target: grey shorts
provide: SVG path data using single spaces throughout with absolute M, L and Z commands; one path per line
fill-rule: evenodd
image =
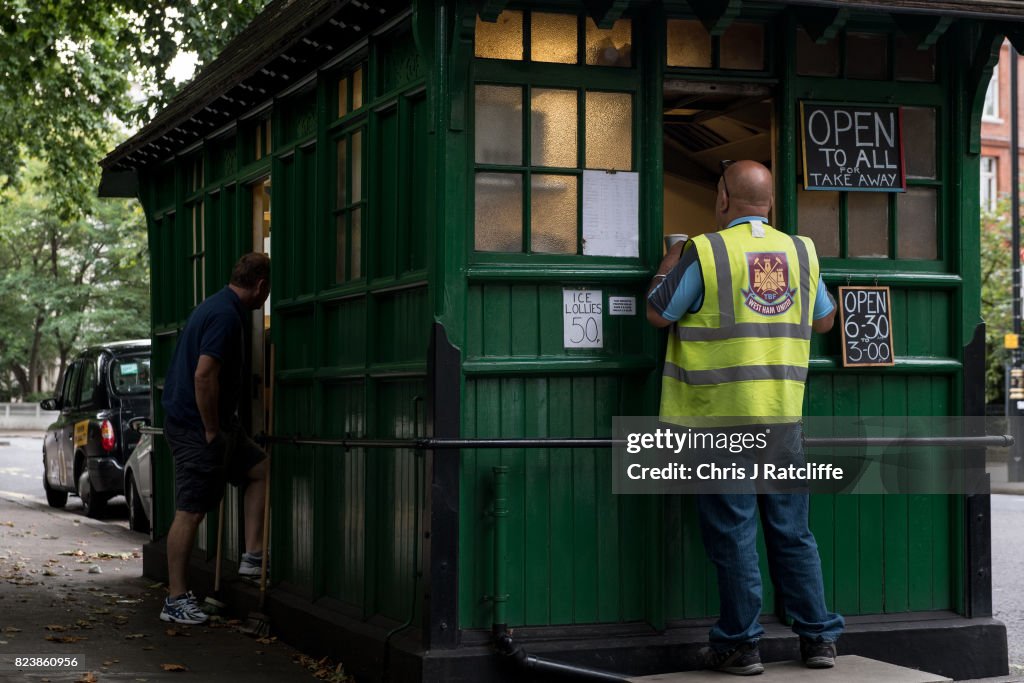
M 267 457 L 265 452 L 236 424 L 225 429 L 211 442 L 207 442 L 203 428 L 178 423 L 168 418 L 164 425 L 164 434 L 173 456 L 175 471 L 175 495 L 176 509 L 189 512 L 209 512 L 218 505 L 228 482 L 240 487 L 247 482 L 249 470 Z

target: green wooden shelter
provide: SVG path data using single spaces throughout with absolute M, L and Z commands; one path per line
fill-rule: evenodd
M 979 311 L 979 127 L 986 87 L 1003 38 L 1018 39 L 1021 0 L 874 0 L 779 2 L 744 0 L 430 1 L 276 0 L 163 110 L 103 161 L 103 195 L 139 197 L 147 215 L 152 265 L 153 369 L 159 379 L 192 306 L 225 284 L 234 259 L 253 248 L 272 252 L 272 302 L 252 320 L 253 432 L 273 432 L 272 585 L 268 608 L 282 637 L 334 655 L 368 680 L 524 680 L 491 646 L 494 622 L 508 625 L 525 650 L 579 665 L 635 674 L 684 668 L 717 611 L 713 574 L 703 552 L 690 498 L 612 495 L 609 448 L 413 448 L 416 438 L 610 437 L 612 416 L 657 414 L 663 339 L 644 319 L 642 296 L 662 253 L 662 234 L 709 231 L 720 159 L 752 158 L 771 164 L 777 185 L 774 224 L 815 238 L 827 284 L 887 284 L 892 290 L 895 366 L 844 369 L 836 333 L 814 342 L 805 412 L 809 415 L 981 415 L 984 336 Z M 992 619 L 987 495 L 815 496 L 811 519 L 821 550 L 829 604 L 851 618 L 841 649 L 966 679 L 1006 673 L 1005 629 Z M 799 111 L 806 101 L 901 107 L 907 191 L 903 193 L 804 190 Z M 154 538 L 144 553 L 147 574 L 164 575 L 163 537 L 173 514 L 172 464 L 163 445 L 157 457 Z M 565 315 L 566 292 L 587 292 L 606 312 L 590 327 Z M 195 557 L 196 570 L 211 575 L 216 525 L 209 519 Z M 767 658 L 791 658 L 796 648 L 779 626 L 762 642 Z M 238 498 L 229 495 L 226 558 L 239 556 Z M 764 620 L 777 622 L 769 587 Z M 253 594 L 232 586 L 228 594 L 245 602 Z

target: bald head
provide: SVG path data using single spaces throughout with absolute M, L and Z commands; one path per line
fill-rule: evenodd
M 720 183 L 716 211 L 720 228 L 724 227 L 734 219 L 750 215 L 766 216 L 772 207 L 773 185 L 771 172 L 762 164 L 751 160 L 740 160 L 726 168 Z

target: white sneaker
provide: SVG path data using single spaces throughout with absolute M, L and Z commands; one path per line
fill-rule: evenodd
M 261 575 L 262 565 L 265 555 L 256 556 L 247 552 L 242 555 L 239 564 L 238 574 L 241 576 L 258 579 Z
M 210 618 L 201 610 L 197 600 L 191 591 L 175 599 L 166 598 L 160 617 L 161 621 L 192 625 L 204 624 Z

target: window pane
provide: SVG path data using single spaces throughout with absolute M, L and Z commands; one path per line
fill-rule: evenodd
M 555 14 L 539 12 L 531 12 L 531 60 L 540 62 L 563 63 L 574 64 L 578 62 L 577 43 L 577 15 Z
M 899 80 L 931 82 L 935 80 L 935 61 L 936 51 L 934 46 L 924 50 L 917 49 L 917 41 L 903 34 L 897 34 L 895 38 L 894 71 L 895 78 Z
M 632 170 L 632 96 L 627 93 L 610 93 L 587 91 L 586 96 L 586 167 L 594 169 Z
M 898 257 L 904 259 L 916 259 L 933 260 L 938 258 L 937 237 L 937 192 L 934 188 L 910 187 L 907 192 L 898 195 L 897 206 L 898 224 L 897 228 L 898 250 Z
M 523 13 L 519 11 L 512 11 L 506 10 L 501 13 L 495 22 L 484 22 L 478 16 L 476 21 L 475 38 L 475 56 L 481 58 L 523 60 Z
M 352 75 L 353 86 L 352 97 L 352 110 L 360 109 L 363 105 L 363 70 L 361 66 Z
M 838 41 L 833 39 L 822 45 L 815 43 L 803 28 L 797 30 L 796 43 L 796 70 L 798 75 L 832 77 L 839 76 L 839 68 Z
M 343 214 L 336 217 L 336 241 L 335 272 L 335 282 L 340 283 L 346 281 L 347 249 L 347 245 L 346 216 Z
M 350 138 L 351 150 L 350 168 L 351 182 L 351 192 L 350 203 L 358 202 L 363 198 L 362 177 L 362 154 L 361 150 L 362 134 L 362 130 L 354 132 Z
M 725 69 L 764 70 L 764 28 L 762 24 L 740 23 L 734 23 L 727 28 L 721 38 L 720 57 L 720 66 Z
M 531 252 L 573 254 L 577 253 L 577 177 L 571 176 L 532 174 L 531 180 Z
M 83 363 L 78 407 L 83 407 L 92 403 L 96 385 L 96 359 L 86 359 Z
M 572 90 L 533 89 L 531 93 L 531 164 L 543 166 L 577 167 L 577 91 Z
M 348 112 L 348 77 L 339 80 L 338 85 L 338 117 L 344 117 Z
M 518 87 L 509 87 L 478 85 L 475 89 L 475 157 L 476 163 L 518 165 L 522 163 L 522 89 Z
M 907 177 L 936 178 L 936 114 L 934 108 L 904 107 L 902 111 L 904 140 L 904 151 L 906 166 Z
M 847 196 L 848 255 L 852 257 L 889 257 L 889 193 L 863 192 L 849 192 Z
M 807 191 L 800 188 L 798 192 L 798 233 L 810 237 L 815 244 L 817 254 L 821 257 L 839 257 L 839 192 Z
M 610 30 L 601 30 L 589 16 L 586 20 L 586 64 L 591 65 L 630 67 L 632 63 L 631 58 L 631 19 L 621 19 L 615 22 Z
M 848 78 L 884 80 L 888 78 L 888 40 L 885 34 L 849 33 L 846 39 L 846 69 Z
M 475 180 L 475 249 L 479 251 L 512 252 L 522 251 L 522 176 L 518 174 L 486 173 L 477 173 Z
M 347 190 L 346 186 L 347 182 L 347 140 L 343 138 L 337 142 L 337 162 L 336 203 L 336 208 L 344 208 L 347 204 Z
M 361 278 L 361 208 L 356 208 L 351 213 L 351 254 L 350 271 L 352 279 L 356 279 Z
M 701 22 L 692 20 L 667 20 L 667 65 L 672 66 L 710 68 L 711 64 L 711 36 Z

